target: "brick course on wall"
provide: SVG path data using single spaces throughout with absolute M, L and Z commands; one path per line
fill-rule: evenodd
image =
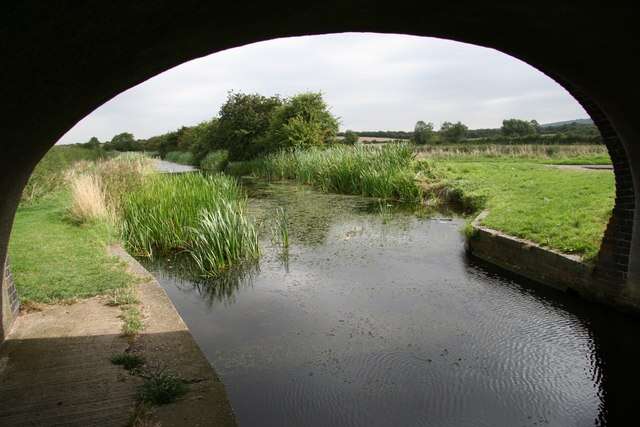
M 10 271 L 8 259 L 5 264 L 4 276 L 2 277 L 0 282 L 2 295 L 2 314 L 1 318 L 2 326 L 2 334 L 0 334 L 0 343 L 4 339 L 6 334 L 10 331 L 11 326 L 18 314 L 20 305 L 18 296 L 12 276 Z
M 557 76 L 552 76 L 569 91 L 591 117 L 597 127 L 608 150 L 614 170 L 616 194 L 615 205 L 604 235 L 593 274 L 594 280 L 601 282 L 602 286 L 610 287 L 613 292 L 625 286 L 628 277 L 629 263 L 629 255 L 631 251 L 631 244 L 635 211 L 635 194 L 628 154 L 609 120 L 599 107 L 578 88 Z

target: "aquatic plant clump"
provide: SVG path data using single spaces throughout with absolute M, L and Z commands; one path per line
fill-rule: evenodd
M 209 276 L 217 276 L 220 272 L 227 271 L 234 264 L 244 261 L 257 260 L 260 254 L 256 229 L 244 214 L 241 206 L 222 200 L 218 206 L 211 210 L 203 211 L 199 223 L 192 230 L 192 236 L 188 251 L 198 266 L 202 275 Z
M 271 179 L 292 179 L 304 184 L 311 184 L 326 192 L 351 194 L 416 203 L 422 199 L 422 191 L 415 181 L 415 172 L 412 165 L 414 157 L 413 148 L 407 144 L 395 144 L 381 147 L 358 146 L 354 147 L 337 146 L 326 149 L 313 148 L 304 150 L 284 151 L 250 162 L 248 167 L 255 175 Z
M 283 250 L 287 250 L 289 247 L 289 233 L 288 218 L 287 211 L 281 207 L 276 208 L 273 223 L 271 228 L 272 236 L 272 241 L 279 244 Z
M 182 251 L 189 253 L 199 268 L 202 275 L 213 276 L 237 263 L 258 258 L 259 254 L 257 233 L 253 224 L 245 215 L 246 195 L 234 178 L 221 175 L 182 174 L 151 176 L 144 184 L 126 197 L 122 205 L 122 236 L 129 249 L 137 255 L 151 256 L 155 253 L 165 254 Z

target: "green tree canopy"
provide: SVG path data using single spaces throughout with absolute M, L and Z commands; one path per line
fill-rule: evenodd
M 136 149 L 136 142 L 134 136 L 130 133 L 125 132 L 114 136 L 106 145 L 105 148 L 113 150 L 122 151 L 132 151 Z
M 501 132 L 503 136 L 512 137 L 527 136 L 536 134 L 539 132 L 540 126 L 536 120 L 527 121 L 518 119 L 505 119 L 502 123 Z
M 94 136 L 92 137 L 91 137 L 89 141 L 80 145 L 84 146 L 85 148 L 96 149 L 100 148 L 100 144 L 101 144 L 98 138 Z
M 338 120 L 330 112 L 320 93 L 309 93 L 299 94 L 287 100 L 275 111 L 270 127 L 268 139 L 269 150 L 275 150 L 285 148 L 298 147 L 317 146 L 334 142 L 338 129 Z
M 277 96 L 267 97 L 257 94 L 234 93 L 230 91 L 226 102 L 221 107 L 217 123 L 215 140 L 219 148 L 228 149 L 230 160 L 246 160 L 265 150 L 263 141 L 272 121 L 272 117 L 276 109 L 282 105 L 282 99 Z
M 466 137 L 468 127 L 459 121 L 455 123 L 448 122 L 444 122 L 441 126 L 440 133 L 444 140 L 448 142 L 459 142 Z
M 414 132 L 413 139 L 416 144 L 422 145 L 430 143 L 433 141 L 434 132 L 433 131 L 433 123 L 426 123 L 423 121 L 418 121 L 414 128 Z

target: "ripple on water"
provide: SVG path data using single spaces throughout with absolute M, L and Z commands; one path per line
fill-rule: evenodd
M 196 298 L 205 289 L 201 286 L 176 288 L 176 282 L 159 278 L 212 363 L 222 377 L 241 425 L 370 426 L 406 425 L 445 426 L 594 425 L 602 406 L 604 370 L 594 342 L 596 332 L 585 319 L 585 308 L 569 308 L 564 297 L 497 274 L 465 258 L 459 221 L 429 221 L 398 211 L 391 222 L 368 210 L 361 198 L 321 195 L 308 189 L 270 188 L 251 209 L 264 216 L 274 206 L 287 205 L 293 239 L 286 268 L 273 245 L 267 244 L 259 272 L 252 277 L 251 286 L 238 286 L 232 299 Z

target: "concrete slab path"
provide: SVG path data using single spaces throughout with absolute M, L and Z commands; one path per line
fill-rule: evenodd
M 8 338 L 0 348 L 0 426 L 124 426 L 129 423 L 136 403 L 136 388 L 143 382 L 140 377 L 130 375 L 123 368 L 110 364 L 110 356 L 128 349 L 144 355 L 149 364 L 164 366 L 192 383 L 189 392 L 175 403 L 153 408 L 154 426 L 234 426 L 235 422 L 223 385 L 193 339 L 189 331 L 164 291 L 153 277 L 120 247 L 112 247 L 111 252 L 127 262 L 132 273 L 142 277 L 144 282 L 139 285 L 139 296 L 145 318 L 145 329 L 134 341 L 121 336 L 120 308 L 107 306 L 103 298 L 96 297 L 70 305 L 47 306 L 41 311 L 21 314 Z

